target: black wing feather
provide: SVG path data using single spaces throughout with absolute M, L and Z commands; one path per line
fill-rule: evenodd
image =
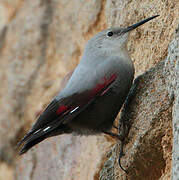
M 113 78 L 113 79 L 108 82 L 105 86 L 100 89 L 98 89 L 97 93 L 94 94 L 94 89 L 92 89 L 92 96 L 90 90 L 78 94 L 76 93 L 72 95 L 65 98 L 63 98 L 59 100 L 55 99 L 49 104 L 45 110 L 39 117 L 35 124 L 33 125 L 31 129 L 26 135 L 18 144 L 19 145 L 24 144 L 20 152 L 20 154 L 22 154 L 28 151 L 31 147 L 40 142 L 46 138 L 51 136 L 55 134 L 55 133 L 60 134 L 59 128 L 63 133 L 65 133 L 70 131 L 65 124 L 66 124 L 73 119 L 88 106 L 93 102 L 107 90 L 108 90 L 110 85 L 115 81 L 116 77 Z M 60 106 L 63 106 L 68 107 L 65 111 L 59 114 L 58 115 L 57 111 Z M 67 130 L 64 132 L 64 126 Z

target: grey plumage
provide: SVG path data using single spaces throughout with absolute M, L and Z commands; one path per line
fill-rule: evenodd
M 22 154 L 29 150 L 34 145 L 49 137 L 66 133 L 73 133 L 79 135 L 88 135 L 109 132 L 118 113 L 121 108 L 133 82 L 134 74 L 134 67 L 126 47 L 128 32 L 142 24 L 158 16 L 154 16 L 131 26 L 124 28 L 113 28 L 102 31 L 89 40 L 86 46 L 81 60 L 68 82 L 66 86 L 52 101 L 38 119 L 31 129 L 18 145 L 24 144 L 20 152 Z

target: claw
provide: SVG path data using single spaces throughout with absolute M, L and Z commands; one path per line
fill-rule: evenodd
M 128 171 L 123 168 L 121 164 L 121 160 L 122 156 L 126 155 L 123 153 L 123 143 L 125 142 L 121 141 L 121 143 L 119 155 L 118 162 L 121 169 L 126 173 L 128 173 Z

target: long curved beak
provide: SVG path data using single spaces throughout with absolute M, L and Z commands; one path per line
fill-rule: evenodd
M 151 20 L 159 16 L 160 15 L 157 15 L 150 17 L 139 22 L 133 25 L 129 26 L 125 29 L 124 30 L 123 32 L 125 33 L 130 31 L 138 27 Z

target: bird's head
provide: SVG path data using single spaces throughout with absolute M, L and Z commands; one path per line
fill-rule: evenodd
M 117 53 L 120 53 L 120 51 L 126 49 L 126 46 L 129 32 L 140 26 L 145 23 L 158 16 L 158 15 L 148 18 L 143 20 L 137 23 L 126 28 L 121 27 L 113 28 L 108 29 L 100 32 L 91 39 L 89 40 L 85 49 L 85 53 L 95 54 L 100 55 L 109 55 Z

